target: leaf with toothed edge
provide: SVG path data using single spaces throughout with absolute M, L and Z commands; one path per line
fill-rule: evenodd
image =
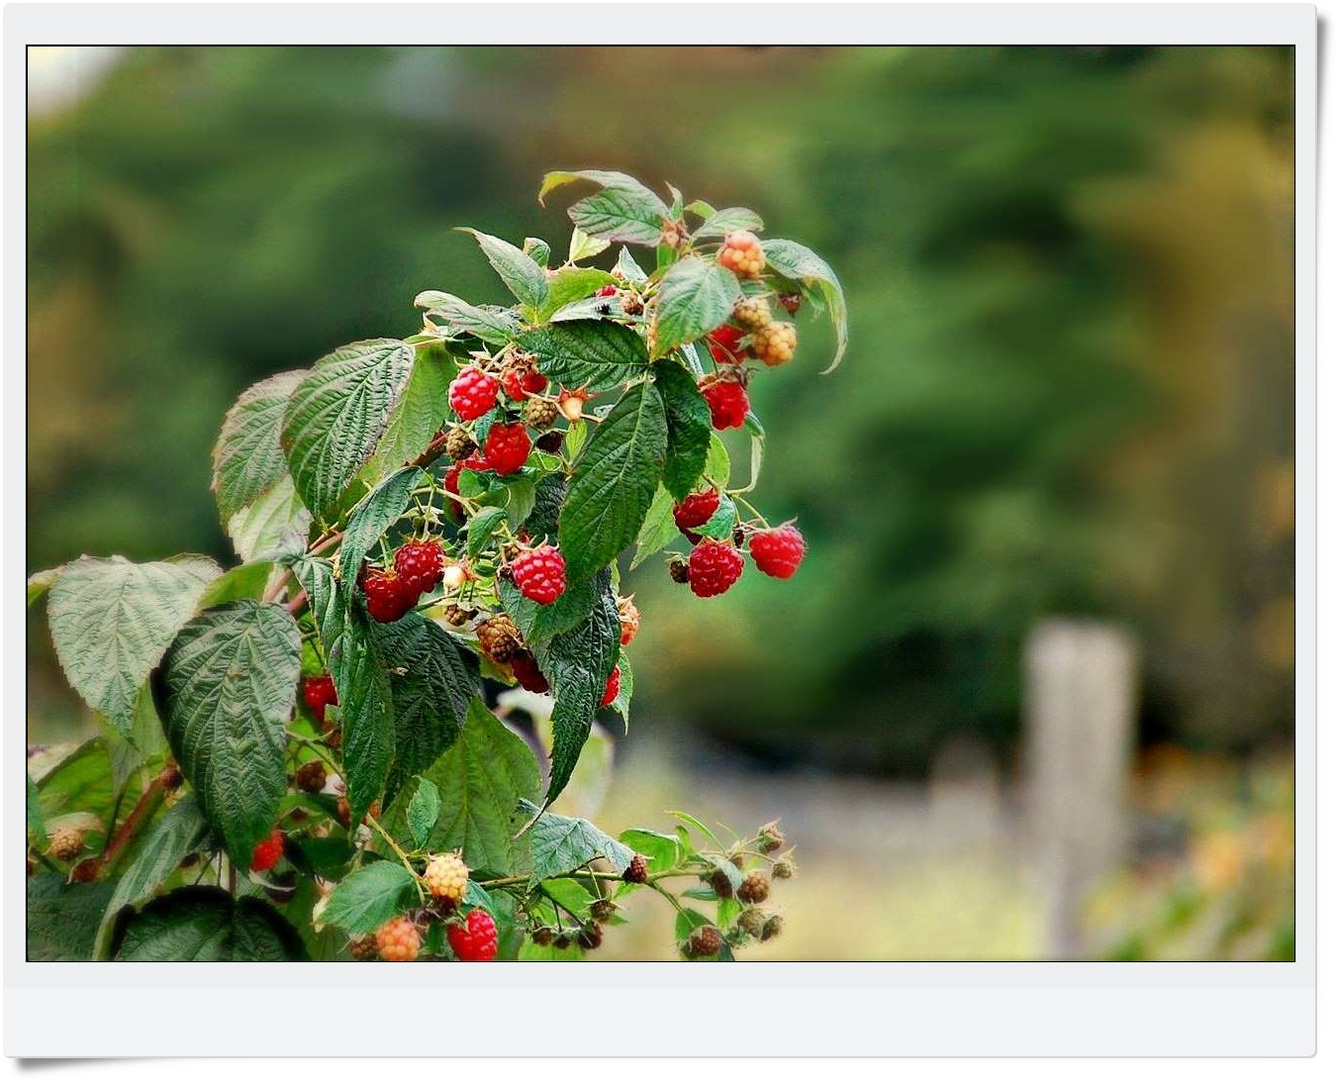
M 833 371 L 839 364 L 847 347 L 848 339 L 846 299 L 840 282 L 829 264 L 810 249 L 794 241 L 782 239 L 763 240 L 762 247 L 770 269 L 783 276 L 799 282 L 809 288 L 817 289 L 824 299 L 837 336 L 835 355 L 823 374 Z
M 213 451 L 213 475 L 211 487 L 215 494 L 221 519 L 226 523 L 238 512 L 254 504 L 286 474 L 287 467 L 280 443 L 280 435 L 289 396 L 308 374 L 308 370 L 296 370 L 274 375 L 250 387 L 242 393 L 226 415 L 218 441 Z

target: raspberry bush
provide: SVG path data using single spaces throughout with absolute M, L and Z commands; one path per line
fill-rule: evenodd
M 667 901 L 676 951 L 690 960 L 723 959 L 782 930 L 771 896 L 795 864 L 775 823 L 726 842 L 693 815 L 674 811 L 669 829 L 629 828 L 616 837 L 554 810 L 593 731 L 627 726 L 635 682 L 628 650 L 646 617 L 620 587 L 621 569 L 661 555 L 688 604 L 729 591 L 746 571 L 746 552 L 763 574 L 786 580 L 798 572 L 806 547 L 794 524 L 770 524 L 748 500 L 758 481 L 766 435 L 748 400 L 748 382 L 796 355 L 800 301 L 832 317 L 839 361 L 846 342 L 844 294 L 827 263 L 797 242 L 760 238 L 764 223 L 750 210 L 662 196 L 620 172 L 550 172 L 539 199 L 579 182 L 595 189 L 569 207 L 573 228 L 565 261 L 534 237 L 521 244 L 466 230 L 517 301 L 509 306 L 472 303 L 444 290 L 420 293 L 421 333 L 359 341 L 246 389 L 227 415 L 214 454 L 213 491 L 240 564 L 226 571 L 199 555 L 136 565 L 120 557 L 85 557 L 29 579 L 29 604 L 47 595 L 51 638 L 70 684 L 105 723 L 104 734 L 80 746 L 32 747 L 28 782 L 29 954 L 33 959 L 216 960 L 465 960 L 573 958 L 616 934 L 627 894 L 648 889 Z M 511 685 L 532 704 L 533 727 L 516 728 L 487 703 Z M 719 429 L 748 432 L 747 484 L 739 481 Z

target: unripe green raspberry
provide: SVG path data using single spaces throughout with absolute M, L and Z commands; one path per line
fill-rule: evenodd
M 781 857 L 772 867 L 772 878 L 778 880 L 782 880 L 792 878 L 795 872 L 795 865 L 792 859 L 788 857 Z
M 767 941 L 779 936 L 783 927 L 783 921 L 780 915 L 773 915 L 768 917 L 763 927 L 760 940 Z
M 556 402 L 543 398 L 535 397 L 527 400 L 523 410 L 523 417 L 526 423 L 538 430 L 545 431 L 552 427 L 556 420 L 559 412 Z
M 748 907 L 740 914 L 736 925 L 749 936 L 755 938 L 761 938 L 767 918 L 764 912 L 755 907 Z
M 769 854 L 780 849 L 785 844 L 785 837 L 775 820 L 761 827 L 758 834 L 758 845 L 761 851 Z
M 446 445 L 448 454 L 453 461 L 461 461 L 469 457 L 477 451 L 478 445 L 468 429 L 462 426 L 452 427 L 447 436 Z

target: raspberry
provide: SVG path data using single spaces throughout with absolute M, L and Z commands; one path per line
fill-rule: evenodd
M 476 631 L 481 648 L 488 657 L 498 663 L 507 663 L 523 648 L 519 632 L 510 617 L 504 614 L 498 614 L 492 616 L 481 624 Z
M 662 219 L 662 233 L 659 244 L 673 248 L 678 248 L 688 236 L 687 224 L 681 220 L 675 221 L 668 219 Z
M 592 918 L 598 923 L 607 922 L 617 914 L 618 905 L 607 899 L 602 899 L 592 902 L 589 909 Z
M 770 892 L 770 886 L 768 878 L 761 871 L 754 871 L 748 875 L 737 889 L 736 894 L 741 901 L 750 904 L 760 903 L 767 899 Z
M 781 933 L 783 926 L 783 921 L 780 915 L 773 915 L 768 917 L 763 927 L 761 935 L 761 940 L 765 942 L 777 936 Z
M 464 461 L 452 465 L 444 475 L 443 482 L 444 490 L 452 496 L 460 497 L 459 484 L 460 477 L 465 468 Z
M 469 430 L 461 425 L 453 428 L 447 434 L 446 445 L 447 453 L 453 462 L 459 462 L 469 457 L 477 451 L 477 444 Z
M 522 595 L 538 604 L 545 605 L 554 603 L 566 590 L 565 560 L 557 548 L 546 544 L 522 554 L 511 563 L 512 578 Z
M 316 676 L 308 676 L 303 681 L 303 693 L 304 703 L 316 719 L 324 720 L 326 706 L 338 705 L 338 699 L 333 678 L 329 673 Z
M 477 419 L 491 410 L 495 406 L 499 385 L 498 381 L 475 366 L 466 366 L 449 386 L 448 397 L 451 408 L 465 421 Z
M 362 962 L 377 960 L 379 951 L 376 935 L 367 935 L 352 939 L 348 942 L 348 949 L 354 960 Z
M 84 834 L 80 829 L 69 827 L 54 829 L 49 838 L 49 852 L 53 858 L 63 861 L 71 860 L 81 853 L 84 845 Z
M 311 794 L 317 794 L 324 790 L 327 775 L 324 765 L 320 760 L 312 760 L 299 767 L 295 772 L 294 781 L 295 785 L 298 789 Z
M 795 865 L 792 859 L 784 857 L 779 859 L 772 867 L 772 878 L 775 880 L 784 880 L 793 877 L 795 872 Z
M 603 286 L 596 292 L 595 296 L 602 298 L 617 296 L 619 290 L 616 285 L 611 283 Z
M 553 928 L 548 926 L 540 926 L 533 930 L 531 936 L 535 944 L 541 946 L 549 946 L 553 944 L 555 940 L 555 932 Z
M 721 935 L 716 928 L 709 926 L 700 926 L 693 930 L 684 946 L 684 950 L 687 956 L 698 959 L 712 957 L 718 955 L 724 943 Z
M 683 533 L 690 535 L 692 530 L 706 524 L 716 512 L 720 505 L 720 492 L 714 489 L 704 492 L 691 494 L 673 507 L 673 516 L 675 524 Z
M 546 431 L 553 427 L 559 414 L 558 405 L 554 401 L 544 398 L 535 397 L 528 400 L 523 408 L 523 418 L 526 423 L 540 431 Z
M 744 567 L 744 559 L 730 542 L 707 539 L 700 542 L 693 550 L 688 559 L 688 582 L 694 594 L 704 598 L 723 594 L 740 578 Z
M 640 854 L 635 854 L 632 858 L 629 865 L 622 874 L 623 881 L 634 884 L 645 884 L 648 879 L 647 863 L 645 857 Z
M 767 854 L 780 849 L 785 844 L 785 837 L 775 821 L 762 826 L 759 831 L 757 839 L 760 850 Z
M 456 923 L 449 924 L 446 932 L 449 943 L 459 960 L 469 962 L 491 961 L 497 956 L 497 929 L 493 917 L 480 907 L 469 912 L 463 925 Z
M 254 850 L 250 868 L 254 871 L 263 872 L 267 871 L 277 864 L 283 853 L 284 843 L 284 836 L 281 830 L 275 828 L 267 838 L 261 841 Z
M 421 947 L 421 936 L 419 930 L 412 920 L 403 915 L 389 920 L 376 931 L 376 942 L 380 958 L 385 961 L 402 962 L 415 960 Z
M 528 395 L 542 392 L 548 385 L 548 379 L 532 366 L 515 366 L 507 369 L 503 374 L 502 387 L 507 396 L 514 401 L 524 401 Z
M 444 558 L 442 546 L 437 540 L 409 541 L 397 550 L 394 557 L 395 572 L 404 590 L 420 595 L 430 592 L 444 579 Z
M 544 694 L 550 690 L 549 683 L 540 670 L 532 653 L 527 650 L 518 651 L 511 661 L 512 671 L 518 682 L 523 688 L 534 693 Z
M 789 314 L 794 315 L 799 309 L 802 303 L 802 297 L 800 293 L 796 292 L 788 292 L 780 295 L 778 299 L 781 305 Z
M 612 704 L 619 694 L 621 678 L 620 668 L 615 667 L 608 678 L 599 707 L 603 708 Z
M 489 431 L 484 443 L 484 457 L 488 468 L 492 469 L 500 475 L 508 475 L 520 470 L 531 452 L 531 442 L 524 425 L 520 423 L 494 425 Z
M 778 528 L 758 532 L 754 534 L 749 543 L 749 550 L 758 569 L 767 575 L 780 579 L 789 579 L 796 573 L 805 555 L 806 545 L 801 533 L 792 525 L 784 525 Z
M 625 314 L 632 315 L 639 315 L 643 313 L 644 309 L 644 303 L 641 297 L 635 292 L 629 291 L 622 296 L 620 303 L 620 307 Z
M 549 453 L 557 453 L 562 447 L 565 435 L 563 431 L 548 431 L 538 437 L 535 441 L 535 448 Z
M 699 387 L 709 406 L 713 427 L 718 430 L 743 426 L 750 407 L 748 397 L 744 385 L 735 379 L 723 379 L 717 376 L 709 376 L 699 382 Z
M 734 887 L 728 874 L 723 869 L 717 869 L 707 877 L 707 883 L 720 898 L 729 900 L 734 894 Z
M 602 942 L 604 932 L 598 923 L 592 923 L 583 927 L 578 933 L 576 939 L 578 946 L 584 950 L 593 950 L 598 948 Z
M 640 629 L 640 613 L 631 596 L 619 598 L 617 602 L 620 617 L 621 633 L 620 644 L 625 647 L 631 644 Z
M 707 339 L 709 351 L 716 364 L 740 364 L 744 358 L 741 343 L 743 331 L 737 327 L 729 325 L 723 325 L 710 333 Z
M 450 604 L 445 607 L 443 614 L 446 619 L 451 625 L 459 627 L 464 625 L 477 615 L 477 611 L 473 609 L 467 609 L 455 604 Z
M 396 573 L 379 568 L 370 568 L 363 576 L 363 586 L 369 615 L 378 622 L 386 623 L 399 620 L 416 602 L 416 594 L 406 590 Z
M 89 883 L 98 879 L 101 868 L 101 861 L 97 858 L 90 857 L 79 862 L 70 870 L 70 881 L 77 883 Z
M 796 350 L 797 338 L 795 326 L 791 323 L 771 322 L 754 333 L 752 337 L 752 351 L 765 365 L 773 367 L 783 365 L 792 359 Z
M 668 563 L 668 570 L 671 580 L 678 584 L 686 584 L 689 580 L 689 566 L 688 561 L 680 557 L 676 557 Z
M 767 917 L 762 911 L 754 907 L 750 907 L 741 912 L 737 921 L 737 926 L 752 938 L 761 938 Z
M 741 278 L 757 278 L 767 264 L 760 240 L 751 232 L 744 230 L 737 230 L 725 236 L 718 254 L 718 262 Z
M 732 314 L 735 321 L 747 330 L 754 331 L 759 331 L 772 322 L 772 313 L 766 297 L 757 296 L 749 298 L 742 298 L 735 303 Z
M 430 857 L 422 875 L 423 879 L 433 897 L 459 904 L 465 896 L 468 880 L 469 870 L 459 853 L 448 853 Z

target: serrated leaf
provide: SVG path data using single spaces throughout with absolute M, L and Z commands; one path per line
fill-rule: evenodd
M 635 377 L 648 362 L 645 346 L 638 333 L 617 323 L 598 320 L 576 320 L 541 327 L 521 335 L 519 342 L 522 348 L 536 356 L 538 369 L 552 380 L 571 388 L 586 386 L 593 392 L 612 389 Z
M 113 887 L 110 883 L 101 881 L 84 884 L 66 884 L 61 875 L 41 874 L 26 880 L 26 959 L 30 962 L 61 961 L 86 961 L 92 958 L 94 938 L 101 917 Z
M 713 432 L 710 437 L 706 463 L 704 470 L 704 478 L 709 482 L 718 487 L 726 487 L 729 483 L 731 472 L 731 462 L 728 450 L 720 437 Z
M 630 568 L 635 569 L 649 557 L 663 550 L 681 535 L 673 519 L 674 499 L 663 486 L 658 487 L 636 540 L 636 550 Z
M 590 439 L 576 463 L 559 523 L 559 544 L 567 559 L 568 573 L 575 577 L 588 576 L 614 559 L 636 538 L 652 501 L 663 469 L 667 450 L 667 424 L 664 404 L 654 384 L 642 383 L 631 387 L 618 401 Z
M 308 607 L 314 619 L 328 658 L 342 635 L 347 614 L 347 604 L 346 595 L 336 583 L 331 565 L 328 561 L 318 558 L 302 558 L 293 563 L 292 569 L 300 585 L 308 593 Z M 331 669 L 333 675 L 333 658 Z
M 190 621 L 177 636 L 164 660 L 158 696 L 168 740 L 184 774 L 199 798 L 202 811 L 224 844 L 235 864 L 249 865 L 254 847 L 273 828 L 287 783 L 284 754 L 286 724 L 293 710 L 301 664 L 301 638 L 292 616 L 279 605 L 240 601 L 211 610 Z
M 619 253 L 616 264 L 617 269 L 622 273 L 627 281 L 635 285 L 645 284 L 648 280 L 648 276 L 627 247 L 622 247 Z
M 532 882 L 558 877 L 584 866 L 597 857 L 608 859 L 619 873 L 628 868 L 634 853 L 631 848 L 609 836 L 588 821 L 545 812 L 539 815 L 529 831 L 533 861 Z M 532 815 L 540 808 L 527 802 L 524 807 Z
M 332 891 L 322 914 L 323 923 L 341 927 L 351 935 L 370 934 L 390 919 L 405 912 L 418 901 L 418 893 L 414 878 L 404 866 L 397 862 L 375 861 L 349 875 Z
M 416 488 L 427 481 L 427 474 L 418 466 L 405 466 L 393 473 L 367 495 L 351 514 L 340 549 L 340 572 L 342 580 L 348 583 L 356 582 L 363 559 L 385 533 L 404 513 Z
M 327 645 L 342 716 L 344 775 L 352 820 L 358 823 L 384 790 L 396 754 L 394 709 L 389 672 L 376 644 L 371 621 L 360 608 L 348 610 L 342 632 L 334 646 Z
M 421 777 L 407 808 L 407 822 L 410 833 L 414 839 L 416 847 L 421 848 L 425 845 L 438 819 L 441 809 L 441 799 L 439 790 L 434 782 Z
M 300 554 L 305 550 L 312 519 L 311 513 L 298 497 L 291 477 L 285 476 L 252 506 L 235 514 L 227 524 L 227 532 L 239 557 L 249 563 L 261 557 L 278 558 Z
M 37 787 L 31 775 L 26 775 L 26 822 L 28 835 L 42 838 L 46 837 L 47 832 Z
M 727 495 L 722 493 L 719 504 L 716 510 L 705 524 L 694 530 L 704 536 L 717 540 L 723 540 L 730 537 L 737 523 L 737 512 L 733 500 Z
M 464 226 L 458 230 L 472 235 L 493 267 L 509 290 L 523 305 L 532 310 L 538 310 L 544 303 L 548 293 L 548 282 L 543 268 L 529 255 L 519 248 L 500 238 Z
M 763 221 L 757 213 L 747 208 L 739 207 L 731 207 L 712 211 L 693 234 L 693 239 L 721 237 L 738 230 L 757 231 L 762 229 Z
M 51 632 L 57 656 L 71 686 L 87 704 L 129 737 L 139 692 L 182 626 L 189 620 L 206 586 L 220 573 L 215 563 L 202 557 L 137 565 L 116 555 L 107 559 L 83 557 L 65 567 L 52 589 L 48 610 Z
M 763 250 L 770 268 L 781 275 L 800 282 L 810 288 L 817 288 L 824 298 L 837 338 L 835 355 L 824 373 L 829 373 L 840 364 L 848 342 L 847 305 L 842 287 L 835 273 L 827 262 L 807 247 L 791 240 L 775 239 L 763 241 Z
M 564 476 L 559 473 L 554 473 L 544 477 L 536 486 L 534 504 L 524 526 L 533 538 L 542 537 L 556 538 L 560 511 L 566 494 L 566 481 Z
M 542 268 L 548 268 L 551 255 L 551 247 L 546 241 L 535 237 L 526 237 L 523 243 L 522 250 L 538 265 Z
M 616 279 L 609 272 L 594 268 L 567 267 L 558 271 L 549 280 L 549 296 L 538 312 L 538 321 L 546 321 L 560 308 L 591 296 L 604 286 L 615 283 Z
M 719 264 L 690 254 L 676 262 L 664 275 L 657 298 L 655 321 L 657 351 L 663 354 L 682 344 L 694 341 L 720 326 L 730 317 L 735 303 L 741 295 L 737 277 Z
M 53 585 L 59 576 L 63 567 L 57 567 L 34 573 L 27 578 L 27 605 L 31 606 L 34 602 L 44 596 Z
M 101 816 L 110 811 L 114 795 L 114 776 L 109 752 L 104 739 L 92 738 L 81 744 L 51 747 L 28 758 L 28 770 L 37 787 L 43 816 L 49 820 L 64 813 L 79 810 L 89 811 Z
M 498 584 L 498 592 L 503 609 L 512 618 L 525 641 L 532 645 L 573 628 L 589 617 L 599 597 L 610 589 L 610 575 L 607 569 L 602 569 L 593 576 L 569 581 L 563 594 L 552 604 L 540 605 L 522 595 L 513 582 L 501 579 Z
M 456 362 L 439 342 L 418 348 L 412 372 L 403 394 L 392 412 L 371 463 L 374 482 L 392 470 L 418 458 L 427 448 L 436 434 L 442 428 L 449 407 L 447 401 L 449 386 L 458 369 Z
M 597 184 L 602 190 L 579 201 L 568 211 L 572 222 L 590 235 L 604 237 L 616 241 L 654 245 L 659 241 L 663 220 L 670 216 L 670 210 L 655 193 L 633 178 L 623 173 L 601 170 L 552 171 L 543 178 L 539 196 L 541 204 L 549 192 L 560 186 L 579 180 L 585 180 Z
M 274 375 L 246 389 L 226 414 L 218 441 L 213 450 L 213 475 L 211 487 L 216 497 L 222 521 L 227 522 L 238 512 L 252 505 L 278 482 L 287 471 L 279 436 L 290 394 L 309 373 L 303 369 Z
M 497 532 L 498 528 L 507 517 L 507 511 L 501 507 L 484 507 L 470 520 L 467 529 L 467 554 L 472 558 L 478 556 Z
M 692 374 L 675 362 L 665 360 L 654 365 L 655 381 L 664 403 L 667 421 L 667 455 L 661 482 L 671 495 L 681 500 L 695 489 L 704 472 L 712 430 L 710 410 Z
M 569 243 L 568 260 L 573 263 L 578 263 L 601 253 L 610 247 L 610 241 L 605 238 L 591 236 L 578 227 L 574 226 Z
M 682 856 L 682 850 L 676 838 L 669 835 L 639 828 L 624 830 L 619 837 L 620 841 L 646 858 L 648 871 L 655 873 L 669 870 L 677 866 Z
M 470 335 L 495 345 L 507 344 L 521 326 L 514 313 L 506 309 L 473 305 L 452 294 L 433 290 L 420 293 L 415 300 L 415 306 L 427 309 L 427 315 L 442 320 L 452 335 Z
M 213 580 L 205 589 L 197 603 L 196 610 L 201 611 L 239 599 L 260 600 L 275 566 L 271 560 L 248 563 L 232 568 Z
M 414 362 L 414 349 L 400 339 L 377 339 L 346 345 L 318 361 L 314 369 L 294 389 L 287 406 L 280 438 L 297 492 L 314 515 L 321 518 L 333 508 L 373 454 L 409 380 Z
M 188 886 L 153 901 L 119 930 L 115 959 L 119 961 L 159 962 L 164 961 L 226 961 L 270 962 L 307 960 L 307 951 L 295 929 L 270 904 L 251 896 L 235 901 L 226 891 L 215 887 Z

